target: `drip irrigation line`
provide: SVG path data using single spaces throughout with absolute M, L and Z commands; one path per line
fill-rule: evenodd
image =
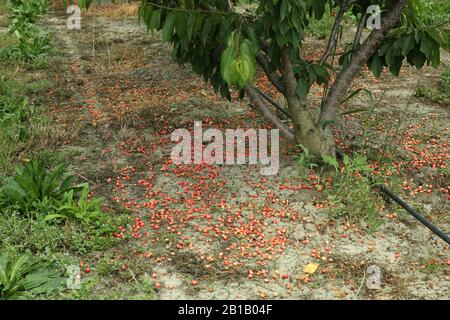
M 448 244 L 450 244 L 450 237 L 442 230 L 429 221 L 425 216 L 418 212 L 414 209 L 407 203 L 395 194 L 383 184 L 379 184 L 375 183 L 374 179 L 371 175 L 367 174 L 363 174 L 372 184 L 373 188 L 384 194 L 400 206 L 421 223 Z M 291 115 L 282 108 L 278 103 L 262 90 L 256 86 L 257 91 L 269 102 L 277 109 L 287 116 L 288 118 L 292 119 Z M 336 153 L 338 157 L 342 159 L 344 155 L 342 151 L 338 150 L 337 149 Z
M 269 95 L 261 89 L 259 87 L 255 86 L 255 87 L 259 94 L 269 102 L 278 110 L 284 114 L 284 115 L 290 119 L 292 119 L 291 115 L 279 104 Z
M 379 185 L 375 187 L 379 189 L 379 190 L 390 198 L 394 201 L 404 209 L 425 226 L 448 244 L 450 244 L 450 237 L 442 230 L 433 224 L 428 220 L 421 214 L 415 210 L 409 205 L 404 201 L 396 195 L 384 185 Z M 368 178 L 373 181 L 372 177 Z
M 367 174 L 363 174 L 364 177 L 368 179 L 371 183 L 373 188 L 384 194 L 399 205 L 420 222 L 430 230 L 438 236 L 448 244 L 450 244 L 450 237 L 442 230 L 430 222 L 425 216 L 418 212 L 414 209 L 407 203 L 398 196 L 391 191 L 386 185 L 382 184 L 376 183 L 372 175 Z M 339 150 L 335 151 L 339 157 L 343 159 L 343 152 Z

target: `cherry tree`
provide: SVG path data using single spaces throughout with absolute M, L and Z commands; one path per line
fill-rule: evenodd
M 449 50 L 449 34 L 443 25 L 426 25 L 420 15 L 420 0 L 267 0 L 256 1 L 214 0 L 142 0 L 139 9 L 140 20 L 145 22 L 149 30 L 161 30 L 164 41 L 173 44 L 173 58 L 181 64 L 190 64 L 195 72 L 199 74 L 225 97 L 231 99 L 230 90 L 239 90 L 241 98 L 248 96 L 254 105 L 281 133 L 286 138 L 306 147 L 317 157 L 335 154 L 335 144 L 332 129 L 339 117 L 342 102 L 354 94 L 351 90 L 352 82 L 366 64 L 377 78 L 385 68 L 397 77 L 404 62 L 421 69 L 425 64 L 437 67 L 440 62 L 440 49 Z M 329 32 L 327 46 L 319 60 L 306 59 L 308 52 L 305 48 L 305 30 L 312 19 L 323 19 L 327 9 L 334 12 L 334 23 Z M 285 105 L 281 106 L 268 94 L 255 85 L 255 75 L 258 69 L 263 70 L 275 89 L 284 96 Z M 346 33 L 353 32 L 351 40 L 342 51 L 338 45 L 344 24 L 345 16 L 350 13 L 358 20 L 353 28 L 346 28 Z M 310 89 L 314 83 L 320 85 L 323 92 L 321 104 L 314 105 L 310 98 Z M 283 114 L 289 115 L 291 125 L 281 118 Z

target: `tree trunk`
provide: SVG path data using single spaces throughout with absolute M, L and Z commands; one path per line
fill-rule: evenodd
M 297 84 L 297 80 L 294 74 L 291 62 L 289 58 L 287 50 L 283 50 L 282 55 L 282 74 L 284 82 L 285 91 L 284 95 L 287 101 L 289 112 L 291 114 L 294 125 L 294 135 L 296 142 L 302 145 L 308 149 L 313 157 L 319 160 L 325 155 L 335 156 L 335 147 L 334 138 L 330 127 L 323 128 L 319 127 L 318 121 L 317 123 L 314 117 L 308 109 L 305 101 L 301 101 L 296 92 Z
M 317 124 L 312 114 L 308 111 L 306 106 L 300 102 L 298 98 L 295 98 L 288 102 L 289 108 L 295 128 L 294 135 L 296 142 L 308 149 L 313 157 L 319 160 L 325 155 L 335 156 L 335 141 L 330 125 L 323 129 Z
M 289 140 L 302 145 L 310 150 L 312 155 L 320 159 L 323 154 L 335 156 L 335 151 L 334 138 L 330 127 L 322 129 L 316 124 L 312 115 L 300 101 L 296 96 L 290 97 L 288 101 L 289 112 L 295 127 L 295 131 L 291 129 L 282 122 L 268 107 L 255 87 L 251 85 L 247 85 L 245 88 L 246 93 L 248 94 L 253 103 L 259 110 L 267 121 L 271 122 L 277 129 L 279 129 L 282 136 Z

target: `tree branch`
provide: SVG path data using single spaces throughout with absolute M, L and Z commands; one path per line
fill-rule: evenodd
M 233 4 L 231 0 L 228 0 L 228 2 L 229 10 L 232 11 L 234 10 L 234 8 Z
M 256 57 L 256 58 L 258 62 L 265 72 L 269 80 L 280 93 L 284 93 L 285 89 L 283 84 L 277 72 L 275 71 L 270 72 L 270 63 L 263 53 L 259 52 Z
M 273 124 L 276 128 L 280 130 L 282 136 L 289 140 L 294 140 L 294 135 L 291 129 L 278 118 L 268 107 L 264 101 L 256 88 L 252 85 L 247 85 L 243 88 L 254 104 L 260 111 L 263 115 L 265 119 Z
M 291 99 L 296 99 L 297 97 L 296 91 L 297 87 L 297 80 L 295 76 L 289 56 L 287 48 L 283 48 L 282 53 L 282 76 L 284 81 L 285 91 L 285 96 L 288 101 Z
M 283 113 L 286 117 L 291 118 L 290 114 L 278 103 L 268 94 L 258 87 L 255 87 L 255 88 L 262 97 L 263 97 L 270 103 L 278 110 Z
M 358 24 L 357 30 L 354 38 L 353 45 L 353 52 L 357 52 L 355 51 L 358 50 L 360 45 L 361 36 L 367 21 L 367 13 L 363 13 Z
M 368 61 L 379 48 L 385 38 L 387 33 L 394 27 L 400 18 L 408 0 L 395 0 L 393 5 L 387 13 L 387 14 L 382 17 L 382 24 L 380 29 L 374 29 L 358 50 L 353 54 L 350 62 L 347 67 L 339 72 L 333 85 L 325 101 L 319 121 L 322 125 L 326 126 L 330 122 L 334 121 L 338 113 L 340 107 L 340 103 L 358 72 Z
M 337 44 L 338 34 L 339 28 L 341 24 L 344 15 L 347 9 L 347 7 L 344 3 L 343 5 L 341 5 L 334 24 L 330 35 L 326 50 L 320 60 L 320 65 L 321 65 L 325 64 L 327 60 L 334 51 L 335 48 Z

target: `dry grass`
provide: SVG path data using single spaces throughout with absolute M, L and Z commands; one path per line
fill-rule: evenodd
M 119 19 L 129 17 L 137 17 L 138 7 L 138 3 L 131 3 L 133 4 L 125 3 L 120 3 L 118 4 L 107 4 L 99 5 L 93 4 L 90 9 L 86 14 L 86 16 L 93 16 L 93 15 L 111 18 L 112 19 Z

